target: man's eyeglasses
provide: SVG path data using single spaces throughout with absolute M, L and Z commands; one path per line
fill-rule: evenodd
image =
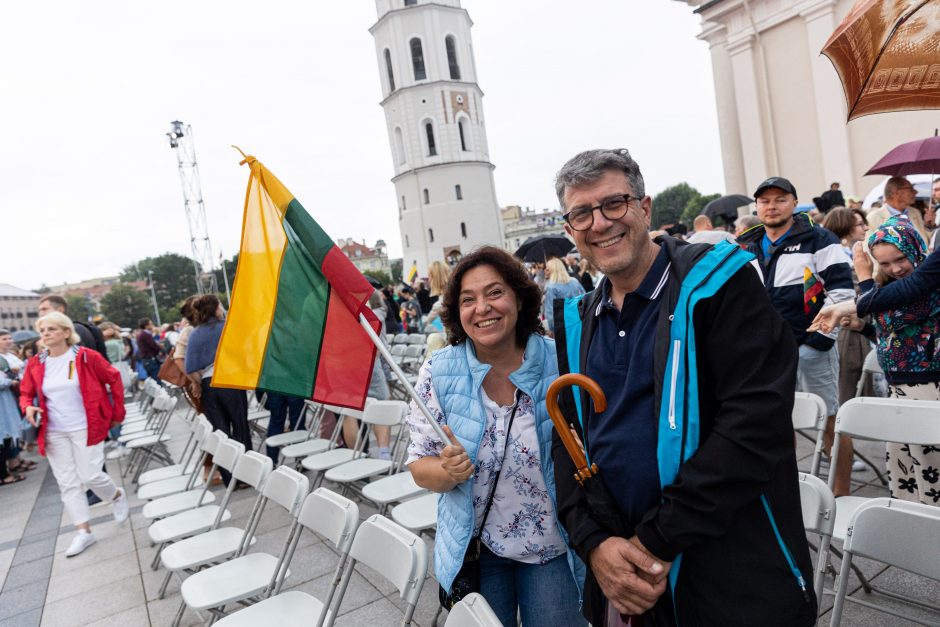
M 577 207 L 562 216 L 571 228 L 578 231 L 588 230 L 592 227 L 594 220 L 594 211 L 599 210 L 607 220 L 616 220 L 621 218 L 626 214 L 630 201 L 642 199 L 626 194 L 609 197 L 595 207 Z

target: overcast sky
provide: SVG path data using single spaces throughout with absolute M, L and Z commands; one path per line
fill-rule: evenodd
M 0 280 L 26 289 L 113 274 L 134 260 L 171 251 L 189 255 L 189 238 L 175 156 L 164 136 L 172 119 L 193 125 L 212 248 L 230 258 L 238 249 L 247 173 L 231 143 L 258 157 L 279 177 L 333 238 L 386 239 L 393 256 L 401 254 L 391 161 L 373 41 L 368 29 L 378 17 L 372 1 L 308 2 L 227 0 L 140 2 L 51 0 L 47 2 L 19 2 L 6 5 L 0 47 L 0 111 L 3 129 L 0 169 L 3 246 Z M 686 4 L 672 0 L 509 0 L 463 0 L 475 25 L 472 32 L 499 203 L 538 207 L 556 207 L 551 182 L 555 170 L 578 150 L 597 147 L 628 147 L 642 167 L 650 194 L 684 180 L 706 193 L 724 191 L 709 56 L 706 44 L 696 39 L 700 21 Z

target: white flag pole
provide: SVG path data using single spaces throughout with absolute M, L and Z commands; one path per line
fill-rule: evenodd
M 413 401 L 423 414 L 425 418 L 442 442 L 446 445 L 451 443 L 441 426 L 432 415 L 427 407 L 414 390 L 412 384 L 408 382 L 407 377 L 395 361 L 383 342 L 374 331 L 365 316 L 360 313 L 359 318 L 361 324 L 381 355 L 385 360 L 393 371 Z

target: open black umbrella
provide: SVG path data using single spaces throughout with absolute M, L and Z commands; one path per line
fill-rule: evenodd
M 385 286 L 377 279 L 373 277 L 368 275 L 364 275 L 367 280 L 373 287 L 377 289 L 381 289 Z
M 738 216 L 738 208 L 750 204 L 754 200 L 746 196 L 739 194 L 731 194 L 716 199 L 708 203 L 703 210 L 703 214 L 714 220 L 719 217 L 723 218 L 728 222 L 733 222 Z
M 531 237 L 524 242 L 514 254 L 518 258 L 526 262 L 544 262 L 548 259 L 554 257 L 562 258 L 574 249 L 574 243 L 564 235 L 558 234 L 545 234 Z

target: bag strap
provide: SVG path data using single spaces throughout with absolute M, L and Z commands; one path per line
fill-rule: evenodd
M 510 430 L 519 405 L 519 391 L 517 390 L 515 394 L 515 400 L 506 429 L 506 440 L 503 453 L 501 465 L 497 473 L 488 497 L 480 527 L 481 534 L 486 522 L 490 509 L 492 505 L 495 492 L 503 466 L 505 462 L 506 452 L 509 446 Z

